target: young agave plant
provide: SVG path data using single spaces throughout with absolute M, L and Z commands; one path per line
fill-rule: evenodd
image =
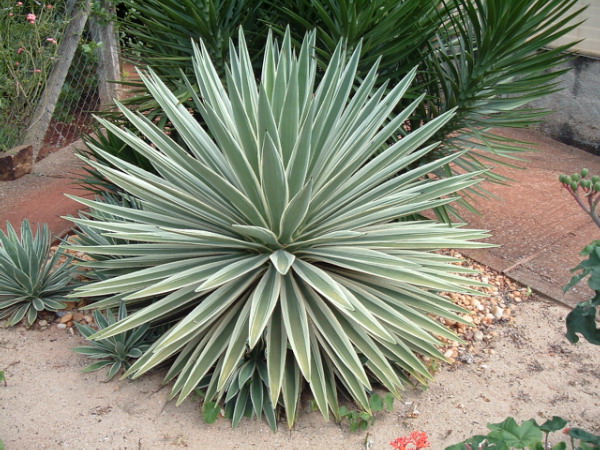
M 122 369 L 128 369 L 131 365 L 130 361 L 141 356 L 150 346 L 149 324 L 145 324 L 137 328 L 102 340 L 91 341 L 91 345 L 75 347 L 73 351 L 98 360 L 84 368 L 83 372 L 93 372 L 108 366 L 107 379 L 112 379 Z M 117 319 L 109 309 L 104 315 L 98 310 L 94 311 L 94 318 L 100 330 L 104 329 L 127 317 L 127 309 L 123 302 L 119 307 Z M 91 326 L 75 323 L 76 327 L 84 337 L 88 338 L 97 332 Z
M 21 225 L 20 236 L 8 221 L 5 233 L 0 229 L 0 320 L 9 317 L 8 326 L 17 325 L 24 317 L 29 327 L 34 323 L 40 310 L 55 311 L 66 307 L 61 301 L 71 292 L 71 283 L 74 271 L 71 265 L 72 257 L 68 256 L 64 262 L 60 263 L 60 259 L 64 254 L 60 249 L 50 258 L 51 242 L 51 236 L 46 224 L 38 228 L 35 237 L 28 221 L 24 220 Z
M 268 37 L 260 82 L 255 79 L 242 32 L 238 51 L 232 46 L 226 86 L 222 84 L 203 44 L 195 48 L 194 66 L 200 95 L 193 98 L 207 128 L 201 126 L 153 72 L 140 75 L 186 145 L 182 147 L 146 118 L 121 106 L 121 110 L 147 140 L 102 121 L 104 126 L 153 163 L 157 176 L 96 149 L 112 166 L 87 160 L 111 182 L 139 199 L 139 209 L 79 199 L 85 205 L 121 217 L 123 221 L 72 219 L 115 238 L 129 240 L 128 244 L 75 247 L 92 255 L 121 255 L 120 264 L 139 269 L 125 275 L 79 287 L 73 296 L 90 297 L 112 295 L 92 305 L 98 308 L 114 307 L 122 300 L 140 310 L 90 337 L 101 340 L 147 323 L 156 324 L 169 321 L 173 324 L 126 373 L 136 378 L 176 355 L 165 381 L 174 380 L 172 395 L 181 402 L 209 375 L 207 401 L 231 400 L 227 393 L 232 384 L 238 390 L 240 369 L 250 352 L 263 351 L 264 370 L 255 378 L 266 381 L 266 389 L 243 386 L 238 397 L 240 412 L 260 412 L 264 405 L 283 405 L 289 426 L 295 422 L 301 390 L 307 383 L 323 416 L 338 415 L 337 391 L 346 392 L 362 409 L 369 410 L 368 394 L 376 381 L 398 395 L 408 374 L 425 383 L 431 376 L 418 354 L 443 359 L 436 336 L 457 337 L 431 317 L 440 316 L 464 323 L 458 306 L 436 294 L 440 291 L 471 292 L 473 282 L 455 273 L 468 271 L 450 263 L 456 260 L 431 251 L 441 248 L 483 246 L 471 240 L 485 237 L 486 233 L 428 221 L 403 220 L 420 212 L 452 201 L 454 192 L 474 184 L 473 173 L 441 179 L 428 178 L 428 173 L 454 160 L 456 154 L 413 169 L 410 165 L 435 147 L 421 145 L 453 116 L 450 111 L 393 144 L 385 145 L 421 101 L 421 97 L 394 119 L 388 119 L 415 76 L 414 70 L 388 93 L 385 86 L 375 90 L 377 66 L 355 87 L 360 47 L 348 59 L 340 43 L 319 85 L 315 87 L 314 33 L 307 35 L 297 56 L 292 50 L 288 33 L 280 46 Z

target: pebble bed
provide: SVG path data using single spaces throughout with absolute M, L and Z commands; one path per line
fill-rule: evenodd
M 482 353 L 487 354 L 495 354 L 493 342 L 500 334 L 496 329 L 498 325 L 511 323 L 513 319 L 513 311 L 522 302 L 527 300 L 531 294 L 531 290 L 518 284 L 508 277 L 464 256 L 457 251 L 451 250 L 444 253 L 462 260 L 461 265 L 468 268 L 477 270 L 480 274 L 464 275 L 470 278 L 488 284 L 488 287 L 475 287 L 474 289 L 482 292 L 483 296 L 476 296 L 453 293 L 442 293 L 443 296 L 450 298 L 458 305 L 469 311 L 469 314 L 460 314 L 466 321 L 472 324 L 471 326 L 442 318 L 438 320 L 460 336 L 464 344 L 441 337 L 442 341 L 448 344 L 441 349 L 450 364 L 473 364 L 475 355 Z

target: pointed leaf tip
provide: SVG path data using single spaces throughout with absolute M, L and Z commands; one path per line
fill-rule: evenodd
M 278 250 L 270 255 L 270 259 L 277 271 L 282 275 L 286 275 L 294 262 L 296 258 L 294 255 L 284 250 Z

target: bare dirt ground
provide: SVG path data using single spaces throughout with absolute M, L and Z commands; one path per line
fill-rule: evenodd
M 167 402 L 168 387 L 161 388 L 161 371 L 134 382 L 120 381 L 104 382 L 104 373 L 81 374 L 81 370 L 88 362 L 85 357 L 72 352 L 71 348 L 84 342 L 80 336 L 54 326 L 44 329 L 4 328 L 0 330 L 0 368 L 5 369 L 7 385 L 1 387 L 0 436 L 8 449 L 173 449 L 180 448 L 203 449 L 283 448 L 288 449 L 363 449 L 367 440 L 372 449 L 390 449 L 389 442 L 416 429 L 429 433 L 432 449 L 437 450 L 477 433 L 485 432 L 486 422 L 499 422 L 511 415 L 519 421 L 534 418 L 540 422 L 557 414 L 594 433 L 600 433 L 600 350 L 586 342 L 573 346 L 563 337 L 566 308 L 534 296 L 518 305 L 510 321 L 500 321 L 492 327 L 498 335 L 492 340 L 475 343 L 471 361 L 442 367 L 428 390 L 408 389 L 402 401 L 396 401 L 394 412 L 378 413 L 374 425 L 365 432 L 351 433 L 345 425 L 325 422 L 318 412 L 310 412 L 308 404 L 304 403 L 297 426 L 289 432 L 283 423 L 275 434 L 263 422 L 244 420 L 237 429 L 232 430 L 228 421 L 222 418 L 212 425 L 204 424 L 200 416 L 198 398 L 188 400 L 179 407 Z

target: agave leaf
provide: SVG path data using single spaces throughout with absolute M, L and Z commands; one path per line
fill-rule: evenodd
M 277 147 L 270 134 L 267 133 L 262 150 L 261 173 L 261 178 L 262 188 L 267 200 L 270 217 L 270 222 L 272 225 L 274 234 L 279 236 L 280 230 L 280 219 L 288 202 L 288 189 L 284 164 L 280 151 Z
M 307 314 L 303 295 L 295 280 L 291 275 L 283 276 L 280 298 L 281 310 L 286 332 L 290 346 L 295 356 L 298 365 L 305 379 L 310 381 L 311 377 L 310 354 L 310 337 Z
M 251 303 L 246 302 L 244 307 L 241 311 L 234 329 L 229 339 L 230 340 L 225 353 L 220 373 L 219 382 L 217 386 L 217 390 L 222 390 L 225 384 L 238 365 L 239 362 L 246 349 L 247 339 L 248 320 Z
M 195 290 L 197 291 L 204 291 L 223 285 L 244 275 L 263 265 L 267 261 L 269 257 L 264 255 L 249 257 L 235 263 L 229 265 L 221 270 L 217 271 Z
M 103 361 L 99 361 L 91 364 L 86 367 L 82 370 L 83 373 L 87 373 L 99 370 L 105 367 L 110 364 L 111 364 L 111 361 L 107 360 Z
M 281 244 L 280 244 L 276 235 L 270 230 L 266 228 L 262 227 L 242 225 L 233 224 L 232 229 L 242 235 L 258 241 L 263 244 L 271 248 L 279 248 Z
M 312 264 L 309 264 L 299 259 L 294 261 L 293 267 L 295 272 L 307 283 L 314 289 L 329 300 L 342 307 L 352 310 L 354 309 L 352 303 L 346 296 L 347 293 L 342 290 L 334 279 L 324 271 Z
M 281 216 L 280 227 L 280 234 L 279 238 L 282 242 L 287 244 L 292 238 L 294 234 L 302 225 L 308 211 L 309 206 L 312 194 L 312 182 L 308 182 L 290 201 L 287 205 Z
M 273 317 L 268 326 L 266 339 L 267 343 L 267 350 L 266 355 L 270 396 L 270 400 L 273 405 L 277 404 L 279 398 L 284 376 L 284 368 L 286 363 L 287 345 L 287 337 L 280 308 L 276 308 L 273 313 Z
M 309 384 L 315 398 L 316 403 L 326 420 L 329 420 L 329 403 L 327 397 L 327 388 L 325 380 L 325 374 L 318 344 L 314 332 L 311 335 L 311 358 L 312 376 Z
M 282 385 L 282 396 L 286 411 L 288 427 L 292 428 L 295 422 L 298 408 L 301 384 L 301 379 L 300 370 L 292 358 L 287 358 Z
M 231 419 L 232 423 L 232 429 L 238 426 L 240 422 L 246 411 L 247 405 L 250 400 L 250 394 L 248 386 L 244 386 L 236 396 L 235 405 L 233 415 Z
M 251 305 L 249 323 L 248 343 L 250 348 L 254 348 L 270 320 L 279 298 L 282 281 L 282 277 L 272 265 L 259 282 L 250 299 Z
M 277 250 L 270 255 L 270 259 L 272 263 L 274 268 L 282 275 L 286 275 L 296 259 L 295 255 L 284 250 Z
M 262 415 L 263 410 L 264 392 L 264 385 L 257 372 L 255 372 L 251 385 L 250 389 L 250 393 L 254 415 L 260 419 Z

